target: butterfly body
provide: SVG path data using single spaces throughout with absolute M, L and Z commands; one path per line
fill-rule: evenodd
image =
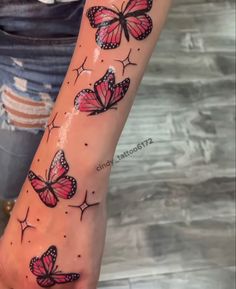
M 146 38 L 152 31 L 153 25 L 151 17 L 147 14 L 151 9 L 153 0 L 129 0 L 129 1 L 123 10 L 123 4 L 121 10 L 116 8 L 117 11 L 103 6 L 95 6 L 90 8 L 87 13 L 87 16 L 90 22 L 90 24 L 93 28 L 97 28 L 96 37 L 96 41 L 99 46 L 104 49 L 113 49 L 119 47 L 122 39 L 123 32 L 128 42 L 131 36 L 137 40 L 142 40 Z
M 127 18 L 128 17 L 124 16 L 123 12 L 119 12 L 119 21 L 122 28 L 123 28 L 124 34 L 128 42 L 130 39 L 130 38 L 127 26 Z
M 47 206 L 51 208 L 55 207 L 59 201 L 59 198 L 66 199 L 71 199 L 76 192 L 77 188 L 77 184 L 76 180 L 72 177 L 67 175 L 69 168 L 68 164 L 65 158 L 64 152 L 60 149 L 55 155 L 51 164 L 48 174 L 48 176 L 46 172 L 46 177 L 45 181 L 42 177 L 36 175 L 33 171 L 29 171 L 28 178 L 33 188 L 39 196 L 42 202 Z

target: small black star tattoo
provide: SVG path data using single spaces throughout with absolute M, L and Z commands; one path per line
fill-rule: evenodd
M 58 114 L 58 112 L 57 112 L 54 117 L 52 121 L 48 124 L 47 124 L 46 128 L 48 129 L 47 142 L 49 141 L 49 138 L 52 130 L 56 128 L 60 128 L 61 127 L 54 124 L 56 118 Z
M 28 207 L 26 215 L 24 219 L 23 220 L 17 219 L 17 220 L 19 223 L 21 227 L 21 243 L 23 243 L 24 235 L 26 230 L 29 229 L 34 229 L 36 228 L 28 223 L 28 218 L 30 207 Z
M 83 215 L 88 208 L 99 205 L 101 203 L 96 202 L 96 203 L 89 204 L 87 200 L 88 198 L 88 191 L 86 190 L 85 198 L 82 204 L 78 205 L 69 205 L 69 207 L 79 208 L 81 211 L 81 215 L 80 219 L 82 222 L 83 218 Z
M 76 71 L 77 74 L 76 77 L 74 84 L 75 85 L 80 75 L 84 72 L 88 71 L 92 71 L 91 69 L 85 68 L 85 64 L 87 60 L 87 57 L 86 57 L 82 64 L 77 68 L 72 70 L 75 71 Z
M 126 58 L 122 60 L 117 60 L 116 58 L 116 61 L 120 62 L 122 64 L 123 68 L 123 76 L 125 72 L 125 69 L 130 65 L 135 66 L 138 64 L 130 61 L 130 57 L 132 50 L 131 48 Z

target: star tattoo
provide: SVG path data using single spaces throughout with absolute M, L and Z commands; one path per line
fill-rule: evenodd
M 138 65 L 136 64 L 138 63 L 131 62 L 130 57 L 132 50 L 131 48 L 126 58 L 122 60 L 120 60 L 116 59 L 116 61 L 120 62 L 122 64 L 123 68 L 123 76 L 125 72 L 125 70 L 126 68 L 131 65 L 134 66 Z
M 91 207 L 99 205 L 101 203 L 96 202 L 96 203 L 89 204 L 87 200 L 88 198 L 88 191 L 86 190 L 85 198 L 83 202 L 81 203 L 83 204 L 77 205 L 69 205 L 69 207 L 79 208 L 81 210 L 81 214 L 80 221 L 84 220 L 83 219 L 83 216 L 86 210 Z M 94 193 L 93 191 L 92 193 Z
M 21 243 L 23 243 L 24 235 L 26 230 L 29 229 L 35 229 L 35 227 L 29 224 L 28 219 L 28 218 L 30 207 L 28 207 L 25 218 L 23 220 L 17 219 L 18 223 L 19 222 L 21 229 Z
M 51 131 L 56 128 L 60 128 L 60 126 L 56 125 L 55 126 L 55 122 L 54 124 L 56 118 L 58 114 L 58 112 L 57 112 L 54 117 L 52 121 L 48 124 L 47 124 L 46 128 L 48 129 L 47 141 L 48 143 L 51 133 Z
M 77 74 L 75 80 L 74 85 L 75 85 L 78 79 L 82 73 L 88 71 L 92 71 L 91 69 L 85 68 L 85 64 L 87 60 L 88 57 L 86 57 L 83 62 L 78 68 L 72 70 L 77 72 L 75 73 Z

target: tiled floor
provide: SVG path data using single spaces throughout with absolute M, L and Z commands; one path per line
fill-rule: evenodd
M 145 139 L 152 138 L 154 143 L 114 166 L 110 185 L 108 234 L 99 289 L 234 289 L 235 264 L 234 249 L 234 236 L 235 208 L 234 204 L 235 148 L 234 116 L 235 104 L 234 90 L 235 66 L 234 46 L 235 40 L 235 5 L 233 0 L 175 0 L 167 25 L 145 75 L 126 127 L 122 135 L 116 154 L 120 154 Z

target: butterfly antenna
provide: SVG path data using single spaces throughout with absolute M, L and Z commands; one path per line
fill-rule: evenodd
M 45 179 L 48 180 L 47 169 L 45 172 Z
M 62 271 L 57 271 L 58 267 L 58 265 L 56 265 L 53 271 L 54 275 L 56 273 L 60 273 Z
M 39 177 L 41 181 L 44 181 L 43 177 L 40 175 L 37 176 Z
M 113 4 L 112 6 L 116 9 L 119 14 L 120 12 L 120 11 L 117 6 Z
M 123 14 L 124 10 L 124 8 L 123 10 L 125 2 L 123 2 L 121 7 L 121 11 Z

